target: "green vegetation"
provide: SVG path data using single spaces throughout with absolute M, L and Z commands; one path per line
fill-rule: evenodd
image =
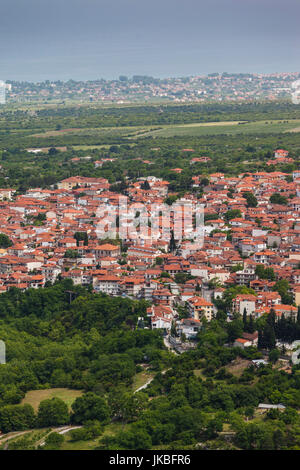
M 71 281 L 57 282 L 54 286 L 38 290 L 30 289 L 23 293 L 14 288 L 0 297 L 0 336 L 7 344 L 7 364 L 0 366 L 0 429 L 4 432 L 23 430 L 39 425 L 40 427 L 64 424 L 70 421 L 68 406 L 72 406 L 74 422 L 107 417 L 107 412 L 100 416 L 99 407 L 88 415 L 84 415 L 83 405 L 89 397 L 98 399 L 97 394 L 106 394 L 113 386 L 122 386 L 131 391 L 138 364 L 144 362 L 146 357 L 149 366 L 154 370 L 158 370 L 169 362 L 169 353 L 163 350 L 162 338 L 158 332 L 135 329 L 138 317 L 145 317 L 147 304 L 143 301 L 138 302 L 127 299 L 115 298 L 90 293 L 88 289 L 73 286 Z M 68 293 L 71 288 L 76 298 L 71 304 Z M 82 391 L 92 393 L 84 395 L 81 400 Z M 22 400 L 23 405 L 18 404 Z
M 58 398 L 64 401 L 70 409 L 72 404 L 77 397 L 81 396 L 82 392 L 79 390 L 73 390 L 66 388 L 53 388 L 49 389 L 33 390 L 27 392 L 23 400 L 22 399 L 22 404 L 30 404 L 36 412 L 38 408 L 41 401 L 46 400 L 52 398 Z
M 278 193 L 274 193 L 270 198 L 270 202 L 273 204 L 277 204 L 286 205 L 287 203 L 288 202 L 286 197 L 281 195 Z
M 135 328 L 139 315 L 145 318 L 145 303 L 90 293 L 87 289 L 73 285 L 68 280 L 46 288 L 21 292 L 15 288 L 0 296 L 0 335 L 7 341 L 8 363 L 0 366 L 0 427 L 3 432 L 31 430 L 37 428 L 53 428 L 55 433 L 48 432 L 42 447 L 40 434 L 33 432 L 9 440 L 9 448 L 77 449 L 81 448 L 118 449 L 159 449 L 194 448 L 198 442 L 205 448 L 280 449 L 300 447 L 299 422 L 299 366 L 294 366 L 289 374 L 277 368 L 279 353 L 274 347 L 275 337 L 291 340 L 300 337 L 300 323 L 283 319 L 276 323 L 273 315 L 254 321 L 237 316 L 230 324 L 220 316 L 202 329 L 198 335 L 198 348 L 177 356 L 166 351 L 159 332 Z M 254 347 L 245 350 L 224 346 L 228 342 L 232 342 L 244 332 L 259 328 L 259 347 L 270 350 L 270 365 L 255 368 L 250 361 L 263 355 Z M 286 410 L 280 413 L 259 415 L 256 408 L 260 402 L 285 404 Z M 238 292 L 252 292 L 245 287 L 234 287 L 226 290 L 219 306 L 221 312 Z M 85 427 L 72 430 L 63 440 L 54 428 L 67 424 Z M 232 441 L 228 442 L 222 438 L 227 429 L 232 433 Z M 77 297 L 71 303 L 67 293 L 71 289 Z M 133 391 L 148 382 L 147 388 L 139 392 Z M 148 371 L 143 371 L 146 360 Z M 78 388 L 78 397 L 74 392 Z
M 56 432 L 52 432 L 47 436 L 45 441 L 45 445 L 44 449 L 47 450 L 57 450 L 60 448 L 64 441 L 64 436 Z
M 243 172 L 260 170 L 269 172 L 278 169 L 289 173 L 297 168 L 297 157 L 300 146 L 300 133 L 285 131 L 300 128 L 300 106 L 283 101 L 271 103 L 238 103 L 222 104 L 218 103 L 186 105 L 103 107 L 99 106 L 40 106 L 34 112 L 28 107 L 3 107 L 0 114 L 0 187 L 14 187 L 21 192 L 31 187 L 48 187 L 69 176 L 106 177 L 112 185 L 126 176 L 131 178 L 144 177 L 151 175 L 166 178 L 171 182 L 170 190 L 179 192 L 191 189 L 193 175 L 202 174 L 201 187 L 205 186 L 205 175 L 217 171 L 235 175 Z M 272 157 L 274 149 L 282 147 L 288 150 L 295 163 L 267 165 L 267 161 Z M 95 169 L 94 162 L 102 158 L 107 158 L 108 154 L 116 160 L 106 163 Z M 191 157 L 207 157 L 211 160 L 190 165 Z M 32 148 L 43 149 L 39 154 L 29 153 L 25 150 Z M 172 168 L 182 168 L 182 174 L 172 172 Z M 183 149 L 193 149 L 192 153 L 183 151 Z M 36 219 L 36 225 L 44 222 Z
M 286 132 L 299 132 L 300 128 L 300 120 L 285 121 L 287 122 L 277 121 L 268 122 L 264 121 L 257 121 L 249 123 L 245 121 L 227 122 L 218 122 L 200 123 L 180 125 L 173 125 L 165 126 L 160 129 L 146 132 L 141 134 L 137 134 L 137 138 L 146 137 L 150 137 L 154 138 L 161 137 L 167 138 L 176 137 L 193 137 L 202 136 L 225 135 L 233 135 L 242 134 L 246 135 L 257 134 L 278 134 Z
M 264 267 L 264 265 L 257 265 L 255 269 L 255 274 L 261 279 L 266 279 L 272 281 L 276 280 L 275 279 L 275 274 L 273 268 L 268 267 Z
M 65 402 L 58 398 L 53 398 L 41 401 L 38 410 L 37 418 L 37 422 L 40 427 L 46 427 L 56 425 L 63 425 L 69 423 L 69 415 L 68 408 Z
M 146 384 L 148 382 L 153 378 L 154 374 L 147 371 L 140 371 L 142 372 L 138 372 L 133 378 L 132 390 L 135 391 Z
M 161 332 L 141 327 L 149 325 L 146 310 L 149 303 L 92 293 L 92 289 L 74 285 L 69 279 L 41 289 L 32 289 L 22 292 L 14 287 L 0 296 L 0 338 L 6 343 L 7 363 L 0 365 L 0 428 L 2 432 L 27 432 L 10 440 L 8 449 L 169 449 L 300 449 L 300 366 L 293 366 L 288 373 L 280 368 L 280 354 L 275 346 L 276 339 L 290 342 L 300 338 L 300 322 L 282 318 L 275 322 L 273 313 L 257 320 L 236 314 L 229 323 L 226 316 L 236 294 L 254 294 L 253 290 L 243 286 L 235 286 L 225 290 L 223 299 L 216 300 L 217 318 L 204 325 L 197 338 L 197 348 L 178 356 L 166 350 Z M 31 187 L 49 188 L 65 178 L 76 175 L 107 178 L 113 191 L 126 192 L 129 178 L 133 181 L 142 177 L 144 190 L 150 189 L 146 179 L 150 175 L 169 180 L 170 193 L 165 202 L 171 204 L 188 190 L 202 195 L 208 187 L 211 173 L 218 172 L 234 176 L 241 173 L 282 171 L 290 174 L 299 167 L 300 132 L 287 132 L 300 126 L 300 107 L 286 102 L 269 103 L 144 106 L 112 107 L 84 106 L 40 106 L 35 109 L 2 108 L 0 115 L 0 188 L 16 188 L 19 195 Z M 233 342 L 245 332 L 251 333 L 259 330 L 259 348 L 253 347 L 244 350 L 233 347 Z M 276 148 L 286 148 L 294 162 L 275 166 L 266 164 Z M 272 289 L 280 294 L 284 305 L 294 303 L 287 280 L 278 280 Z M 256 406 L 262 402 L 285 405 L 285 411 L 260 414 Z M 256 266 L 258 278 L 275 281 L 274 269 Z M 251 360 L 263 357 L 262 349 L 268 354 L 269 364 L 254 368 Z M 63 437 L 54 429 L 60 425 L 80 426 Z M 241 211 L 229 207 L 225 214 L 226 222 L 241 216 Z M 247 190 L 243 195 L 249 207 L 257 207 L 257 198 Z M 284 204 L 288 202 L 285 196 L 275 192 L 269 203 Z M 88 243 L 87 232 L 76 232 L 77 246 Z M 37 226 L 45 224 L 45 213 L 29 218 Z M 176 283 L 185 284 L 192 276 L 180 273 L 175 276 Z M 12 244 L 6 235 L 0 233 L 0 247 L 7 248 Z M 95 162 L 108 156 L 113 159 L 95 169 Z M 205 213 L 205 222 L 216 220 L 219 214 Z M 66 257 L 76 259 L 77 250 L 66 250 Z M 37 147 L 44 150 L 35 155 L 24 149 Z M 172 233 L 169 249 L 176 252 L 176 242 Z M 192 157 L 208 157 L 205 161 L 191 162 Z M 186 308 L 179 307 L 180 316 L 186 316 Z M 164 264 L 164 259 L 157 256 L 156 265 Z M 199 175 L 199 187 L 191 178 Z M 174 173 L 173 168 L 181 168 L 182 172 Z M 136 391 L 148 382 L 148 386 L 141 391 Z M 231 270 L 241 269 L 241 264 Z
M 258 204 L 257 198 L 254 195 L 254 194 L 248 191 L 243 193 L 243 198 L 244 196 L 247 202 L 247 207 L 256 207 Z
M 8 236 L 2 233 L 0 233 L 0 248 L 7 248 L 13 245 L 12 244 L 12 243 Z

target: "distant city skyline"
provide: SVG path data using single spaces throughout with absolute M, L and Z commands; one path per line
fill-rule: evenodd
M 51 79 L 47 78 L 40 80 L 20 80 L 8 79 L 5 81 L 0 80 L 4 85 L 7 88 L 10 82 L 22 84 L 22 82 L 27 83 L 39 84 L 49 82 L 51 83 L 60 82 L 66 83 L 70 80 L 78 83 L 95 82 L 102 80 L 105 82 L 122 81 L 126 78 L 128 82 L 132 81 L 137 77 L 145 77 L 160 81 L 169 80 L 175 80 L 194 79 L 210 77 L 214 75 L 219 75 L 220 78 L 226 75 L 237 75 L 270 77 L 274 76 L 291 76 L 296 74 L 299 75 L 300 71 L 294 71 L 284 70 L 286 71 L 265 73 L 261 72 L 245 72 L 239 71 L 235 72 L 221 71 L 215 71 L 207 73 L 202 73 L 190 75 L 184 73 L 171 76 L 156 76 L 156 75 L 136 73 L 131 76 L 120 73 L 118 76 L 110 78 L 101 77 L 85 79 L 81 78 L 76 79 L 72 77 L 67 79 L 55 78 Z
M 208 1 L 194 0 L 153 0 L 149 2 L 141 0 L 26 0 L 12 0 L 1 5 L 0 32 L 0 79 L 5 80 L 23 80 L 36 82 L 46 80 L 94 80 L 100 78 L 115 79 L 122 75 L 149 75 L 159 78 L 202 75 L 217 72 L 240 73 L 255 73 L 296 72 L 300 70 L 300 2 L 296 0 L 254 0 L 212 0 Z

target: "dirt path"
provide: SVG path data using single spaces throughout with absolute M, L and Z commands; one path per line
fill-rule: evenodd
M 57 433 L 62 435 L 72 430 L 82 428 L 82 426 L 64 426 L 66 427 L 53 429 L 50 432 L 39 441 L 35 444 L 36 447 L 45 445 L 45 440 L 49 434 L 50 434 L 53 432 L 57 432 Z
M 168 337 L 164 337 L 163 339 L 164 343 L 168 350 L 175 354 L 175 355 L 179 355 L 177 351 L 175 351 L 175 350 L 169 341 Z
M 134 393 L 136 393 L 144 389 L 153 381 L 154 377 L 151 377 L 146 383 L 134 391 Z
M 78 429 L 82 427 L 83 426 L 63 426 L 55 428 L 54 428 L 49 431 L 49 433 L 40 440 L 35 443 L 35 447 L 38 447 L 39 445 L 43 445 L 45 444 L 45 440 L 48 435 L 53 432 L 57 432 L 62 435 L 74 429 Z M 7 450 L 9 443 L 9 441 L 18 437 L 29 433 L 35 431 L 31 429 L 32 430 L 21 431 L 23 432 L 18 432 L 0 437 L 0 446 L 4 444 L 5 444 L 3 450 Z
M 153 377 L 151 378 L 143 385 L 133 392 L 136 393 L 141 390 L 145 389 L 154 379 L 156 377 Z M 162 374 L 163 375 L 170 369 L 166 369 L 160 373 Z
M 9 436 L 5 435 L 4 434 L 1 438 L 0 436 L 0 446 L 9 440 L 20 436 L 27 433 L 31 432 L 31 430 L 25 430 L 27 431 L 17 432 L 12 435 L 11 432 Z

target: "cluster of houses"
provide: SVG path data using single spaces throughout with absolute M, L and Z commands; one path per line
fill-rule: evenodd
M 135 102 L 141 102 L 141 99 L 148 101 L 159 98 L 179 102 L 205 102 L 213 97 L 217 101 L 247 101 L 254 98 L 257 100 L 267 98 L 273 100 L 284 97 L 290 97 L 292 83 L 299 79 L 299 73 L 248 74 L 213 73 L 213 74 L 184 77 L 169 78 L 159 79 L 147 76 L 135 76 L 131 78 L 123 76 L 118 80 L 99 80 L 91 81 L 41 82 L 37 84 L 26 82 L 15 82 L 11 84 L 6 84 L 8 100 L 21 101 L 31 99 L 63 100 L 70 97 L 82 101 L 95 101 L 124 103 Z
M 277 149 L 274 153 L 274 159 L 270 159 L 266 162 L 268 166 L 272 165 L 276 165 L 289 163 L 293 163 L 294 159 L 289 157 L 289 152 L 285 150 L 281 149 Z
M 196 336 L 204 319 L 210 322 L 216 313 L 215 300 L 222 299 L 226 288 L 237 285 L 253 288 L 253 294 L 239 294 L 232 301 L 232 312 L 245 313 L 257 318 L 274 310 L 278 319 L 282 316 L 296 318 L 300 299 L 300 206 L 300 171 L 294 172 L 292 181 L 287 174 L 278 171 L 242 174 L 237 177 L 228 177 L 221 173 L 211 174 L 200 199 L 196 191 L 185 195 L 184 199 L 192 204 L 201 203 L 204 208 L 205 222 L 202 241 L 183 239 L 170 251 L 170 239 L 164 230 L 164 214 L 157 229 L 162 235 L 153 239 L 142 236 L 119 240 L 117 227 L 117 238 L 100 237 L 97 228 L 103 221 L 103 214 L 99 214 L 98 207 L 104 203 L 114 207 L 118 205 L 120 197 L 125 198 L 129 206 L 139 208 L 143 205 L 147 212 L 154 203 L 163 203 L 169 194 L 169 182 L 153 176 L 134 182 L 129 181 L 126 196 L 111 192 L 109 182 L 104 178 L 71 177 L 58 183 L 57 189 L 31 189 L 19 196 L 13 189 L 0 189 L 0 216 L 1 232 L 9 237 L 12 246 L 0 248 L 0 293 L 4 292 L 14 286 L 22 290 L 41 287 L 59 278 L 70 278 L 75 285 L 91 285 L 94 291 L 119 296 L 148 300 L 151 306 L 147 311 L 152 327 L 170 331 L 175 322 L 179 332 L 189 338 Z M 294 305 L 284 305 L 279 293 L 274 290 L 275 280 L 260 279 L 256 273 L 256 265 L 272 268 L 277 280 L 287 279 L 294 299 Z M 270 198 L 275 191 L 286 197 L 287 204 L 282 205 L 271 203 Z M 244 192 L 250 192 L 258 199 L 257 207 L 248 207 Z M 238 339 L 242 345 L 255 344 L 256 338 L 245 337 Z M 224 215 L 234 209 L 239 209 L 239 216 L 229 219 Z M 202 175 L 194 176 L 194 187 L 198 185 Z M 179 320 L 178 310 L 186 312 L 186 318 Z M 136 215 L 133 210 L 128 217 L 134 219 Z

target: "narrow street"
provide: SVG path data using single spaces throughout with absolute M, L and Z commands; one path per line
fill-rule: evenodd
M 174 349 L 169 340 L 169 339 L 168 335 L 167 337 L 164 337 L 163 340 L 166 347 L 166 348 L 174 354 L 177 355 L 179 355 L 179 353 Z

